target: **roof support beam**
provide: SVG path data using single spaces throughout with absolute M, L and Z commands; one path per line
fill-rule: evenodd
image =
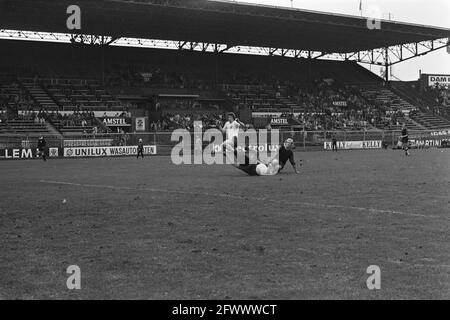
M 318 59 L 325 56 L 329 54 L 329 53 L 324 52 L 322 53 L 321 53 L 313 58 L 314 59 Z M 309 53 L 310 58 L 311 57 L 311 53 Z
M 261 55 L 316 59 L 322 59 L 346 61 L 353 61 L 365 64 L 369 64 L 381 66 L 391 66 L 429 53 L 449 46 L 449 40 L 448 38 L 399 45 L 390 47 L 356 52 L 340 53 L 319 52 L 317 51 L 282 48 L 255 47 L 215 43 L 207 43 L 183 41 L 131 38 L 93 35 L 51 33 L 0 29 L 0 39 L 7 39 L 48 42 L 73 43 L 108 46 L 137 47 L 159 49 L 184 50 L 207 52 Z
M 71 43 L 94 45 L 107 46 L 113 44 L 116 40 L 117 42 L 118 38 L 106 36 L 92 35 L 73 34 L 71 38 Z
M 344 58 L 336 54 L 331 54 L 327 55 L 321 54 L 317 58 L 325 58 L 336 57 L 340 60 L 347 60 L 354 61 L 365 64 L 369 64 L 383 66 L 390 66 L 430 53 L 449 46 L 449 39 L 439 39 L 437 40 L 420 42 L 400 45 L 366 51 L 355 52 L 346 54 Z
M 184 49 L 185 45 L 186 47 L 187 41 L 182 42 L 181 40 L 178 44 L 178 49 L 180 50 Z
M 223 53 L 228 51 L 233 48 L 233 46 L 227 45 L 226 44 L 225 48 L 219 49 L 219 51 L 217 52 Z

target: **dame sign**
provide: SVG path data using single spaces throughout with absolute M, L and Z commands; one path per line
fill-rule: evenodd
M 450 75 L 429 75 L 428 78 L 428 86 L 432 87 L 439 86 L 444 86 L 446 87 L 450 85 Z

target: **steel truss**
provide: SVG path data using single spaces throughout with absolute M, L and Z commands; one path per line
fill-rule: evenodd
M 116 38 L 107 36 L 89 35 L 73 34 L 70 39 L 71 43 L 85 44 L 106 46 L 111 44 L 115 41 L 119 39 Z
M 388 68 L 401 62 L 416 58 L 446 47 L 450 49 L 450 43 L 448 38 L 418 42 L 356 52 L 344 53 L 331 53 L 316 51 L 261 47 L 255 47 L 226 44 L 164 40 L 114 37 L 110 36 L 40 32 L 0 29 L 0 39 L 6 39 L 83 44 L 88 45 L 136 47 L 160 49 L 183 50 L 206 52 L 243 54 L 290 57 L 295 58 L 318 59 L 346 61 L 353 61 L 361 63 L 382 66 L 386 68 L 386 80 L 389 79 Z
M 433 40 L 399 45 L 365 51 L 356 52 L 347 54 L 342 54 L 341 58 L 345 60 L 356 60 L 357 62 L 375 65 L 387 65 L 391 66 L 410 59 L 428 54 L 429 53 L 449 46 L 449 39 L 436 39 L 438 40 Z

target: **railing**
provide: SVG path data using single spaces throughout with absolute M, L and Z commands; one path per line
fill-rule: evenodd
M 138 144 L 139 139 L 142 139 L 145 145 L 157 146 L 159 155 L 169 155 L 171 150 L 179 141 L 172 141 L 172 132 L 151 132 L 149 133 L 111 134 L 97 134 L 99 135 L 86 134 L 58 136 L 46 136 L 47 146 L 55 148 L 93 147 L 116 146 L 134 146 Z M 298 151 L 324 150 L 324 142 L 329 142 L 334 138 L 339 142 L 363 142 L 374 141 L 381 142 L 384 148 L 388 148 L 395 147 L 398 143 L 401 132 L 400 130 L 391 130 L 387 131 L 376 130 L 372 131 L 280 131 L 279 140 L 272 144 L 280 144 L 288 138 L 293 138 Z M 438 146 L 444 141 L 450 141 L 450 128 L 444 128 L 440 130 L 410 130 L 409 133 L 410 140 L 417 146 Z M 14 135 L 9 134 L 5 135 L 0 135 L 0 149 L 17 148 L 36 148 L 37 142 L 37 136 L 28 136 L 17 134 Z M 209 141 L 203 141 L 204 146 L 208 145 Z

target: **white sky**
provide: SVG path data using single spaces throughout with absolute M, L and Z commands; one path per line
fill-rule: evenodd
M 450 29 L 450 0 L 363 0 L 363 16 L 370 16 L 371 7 L 375 7 L 379 9 L 385 19 L 387 19 L 391 13 L 392 20 L 442 27 Z M 398 64 L 394 66 L 392 71 L 395 76 L 404 81 L 419 79 L 419 70 L 425 73 L 450 74 L 450 55 L 444 48 L 439 51 Z M 293 0 L 293 6 L 296 8 L 319 11 L 360 16 L 359 6 L 361 0 Z M 267 5 L 287 7 L 291 6 L 291 0 L 246 0 L 237 2 L 255 3 Z

